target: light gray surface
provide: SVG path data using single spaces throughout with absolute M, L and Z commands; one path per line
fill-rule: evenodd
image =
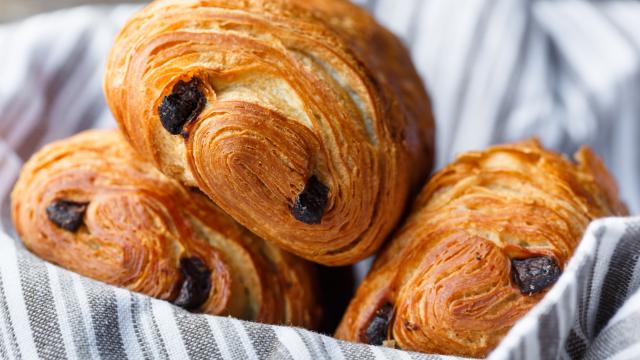
M 7 22 L 17 20 L 31 15 L 54 10 L 82 5 L 99 4 L 134 3 L 140 3 L 145 1 L 110 0 L 0 0 L 0 22 Z

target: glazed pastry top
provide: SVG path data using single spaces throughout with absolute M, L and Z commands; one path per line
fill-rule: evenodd
M 82 275 L 168 301 L 187 309 L 212 314 L 228 314 L 239 318 L 271 323 L 285 323 L 315 328 L 319 315 L 313 271 L 309 264 L 266 243 L 238 224 L 198 191 L 186 188 L 178 182 L 167 177 L 137 156 L 117 131 L 89 131 L 44 147 L 25 164 L 12 195 L 12 213 L 16 230 L 27 247 L 38 256 Z
M 344 0 L 213 0 L 203 1 L 167 0 L 154 2 L 129 20 L 119 35 L 109 56 L 104 90 L 109 104 L 125 135 L 137 151 L 167 174 L 190 186 L 197 186 L 234 218 L 260 236 L 305 258 L 331 265 L 353 263 L 374 253 L 400 218 L 410 192 L 420 185 L 430 170 L 433 156 L 433 121 L 428 97 L 405 49 L 397 38 L 377 24 L 367 12 Z
M 619 199 L 615 183 L 602 162 L 590 149 L 585 147 L 576 153 L 576 163 L 542 148 L 538 142 L 531 140 L 512 145 L 494 146 L 485 151 L 466 153 L 436 174 L 421 192 L 408 219 L 376 261 L 372 270 L 359 289 L 336 334 L 343 339 L 379 343 L 390 338 L 402 349 L 445 354 L 484 356 L 493 349 L 514 323 L 542 298 L 547 290 L 559 277 L 591 220 L 606 216 L 627 214 L 626 207 Z

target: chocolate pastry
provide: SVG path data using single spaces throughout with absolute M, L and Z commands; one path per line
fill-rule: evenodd
M 312 265 L 269 244 L 251 233 L 218 208 L 203 194 L 189 189 L 164 175 L 138 156 L 117 131 L 89 131 L 44 147 L 26 163 L 12 194 L 12 214 L 15 228 L 28 249 L 44 259 L 85 276 L 171 302 L 188 310 L 210 314 L 230 315 L 243 319 L 272 323 L 297 325 L 315 329 L 321 324 L 322 310 L 317 299 L 320 295 Z
M 179 0 L 156 0 L 131 18 L 119 34 L 109 56 L 104 85 L 107 101 L 124 134 L 139 153 L 168 176 L 199 189 L 236 220 L 266 240 L 309 260 L 332 266 L 352 264 L 375 253 L 399 221 L 410 198 L 430 173 L 434 151 L 434 125 L 429 98 L 402 42 L 376 22 L 366 11 L 346 0 L 258 0 L 244 1 L 210 0 L 195 2 Z
M 495 146 L 483 151 L 465 153 L 434 176 L 420 193 L 408 218 L 376 260 L 371 271 L 357 291 L 336 333 L 339 339 L 379 344 L 382 339 L 392 340 L 401 349 L 431 353 L 478 357 L 486 356 L 506 334 L 510 328 L 538 302 L 559 278 L 590 222 L 599 217 L 627 214 L 627 209 L 619 199 L 616 184 L 602 162 L 589 148 L 583 147 L 575 156 L 575 163 L 542 147 L 536 140 L 510 145 Z M 380 312 L 380 303 L 390 303 L 391 311 Z

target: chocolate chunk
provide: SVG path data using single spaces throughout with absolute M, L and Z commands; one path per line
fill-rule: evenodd
M 174 135 L 180 134 L 185 124 L 191 121 L 197 117 L 204 107 L 206 103 L 206 99 L 199 88 L 200 83 L 197 78 L 194 78 L 188 82 L 179 81 L 172 89 L 172 93 L 164 98 L 158 109 L 160 120 L 164 128 L 170 133 Z
M 317 179 L 315 175 L 310 177 L 302 192 L 297 196 L 291 209 L 292 215 L 298 220 L 307 224 L 320 224 L 328 199 L 329 188 Z
M 393 306 L 389 303 L 385 303 L 382 307 L 377 310 L 375 315 L 369 324 L 366 330 L 365 335 L 367 339 L 368 344 L 375 345 L 382 345 L 385 340 L 387 340 L 388 330 L 388 326 L 390 321 L 393 314 Z
M 46 209 L 47 218 L 58 227 L 71 232 L 77 231 L 83 223 L 83 216 L 86 211 L 88 203 L 76 202 L 60 199 L 50 204 Z
M 544 256 L 534 257 L 524 259 L 512 259 L 512 274 L 514 282 L 519 286 L 521 293 L 527 295 L 531 295 L 535 293 L 539 293 L 555 283 L 560 276 L 562 272 L 558 265 L 552 257 Z
M 194 310 L 204 304 L 208 298 L 211 287 L 210 276 L 211 273 L 202 260 L 196 257 L 190 257 L 180 259 L 180 267 L 182 275 L 182 283 L 177 298 L 172 302 L 176 305 L 188 310 Z

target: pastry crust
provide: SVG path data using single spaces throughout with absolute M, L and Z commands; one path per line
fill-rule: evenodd
M 616 184 L 600 159 L 588 148 L 582 147 L 575 156 L 577 162 L 573 162 L 555 153 L 545 150 L 535 139 L 516 144 L 491 147 L 485 151 L 464 153 L 454 162 L 437 173 L 424 188 L 415 202 L 412 213 L 380 255 L 352 301 L 335 335 L 341 339 L 366 342 L 377 325 L 370 325 L 374 320 L 389 319 L 382 338 L 392 339 L 402 349 L 433 353 L 478 357 L 487 356 L 517 320 L 539 301 L 567 263 L 591 220 L 601 217 L 627 214 L 627 209 L 619 199 Z M 527 283 L 528 278 L 519 279 L 529 287 L 521 288 L 518 282 L 518 260 L 528 261 L 533 259 L 549 267 L 539 281 Z M 391 315 L 381 316 L 381 309 L 392 309 Z
M 260 322 L 288 324 L 316 328 L 320 317 L 313 267 L 309 263 L 277 249 L 252 234 L 215 206 L 207 197 L 172 180 L 138 157 L 117 131 L 88 131 L 44 147 L 26 163 L 12 194 L 12 215 L 16 230 L 28 249 L 41 258 L 88 277 L 168 301 L 191 303 L 195 310 L 209 314 L 223 314 Z M 188 271 L 199 263 L 210 273 L 201 278 Z M 201 303 L 193 303 L 196 296 L 203 296 Z M 198 289 L 204 289 L 205 293 L 197 295 Z M 75 227 L 69 221 L 75 217 Z M 68 212 L 74 205 L 76 212 Z
M 405 49 L 397 38 L 376 23 L 367 12 L 345 0 L 210 0 L 206 1 L 166 0 L 156 1 L 130 19 L 120 33 L 110 53 L 104 85 L 107 101 L 125 135 L 137 151 L 168 175 L 190 186 L 197 186 L 230 215 L 263 238 L 305 258 L 329 265 L 351 264 L 374 253 L 399 220 L 409 195 L 421 185 L 432 167 L 434 128 L 429 99 Z M 323 186 L 308 191 L 321 197 L 299 203 L 312 178 Z

